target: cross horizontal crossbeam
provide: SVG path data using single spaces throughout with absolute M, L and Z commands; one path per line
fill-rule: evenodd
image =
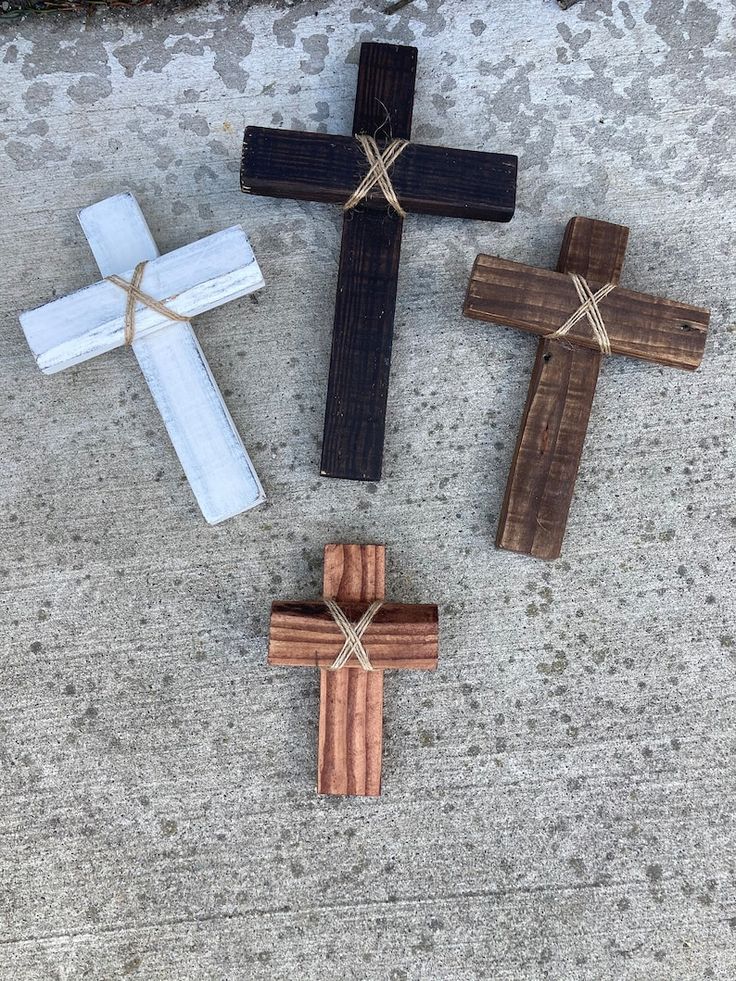
M 555 333 L 580 306 L 580 300 L 570 275 L 485 255 L 478 255 L 472 270 L 464 310 L 469 317 L 498 323 L 542 336 Z M 695 370 L 702 361 L 709 318 L 708 311 L 698 307 L 616 287 L 599 304 L 610 342 L 612 354 L 625 355 L 672 367 Z M 565 342 L 599 350 L 599 345 L 587 319 L 583 317 L 565 335 Z
M 155 299 L 164 302 L 176 314 L 193 317 L 263 287 L 263 278 L 245 233 L 240 226 L 234 226 L 149 261 L 144 270 L 140 288 Z M 111 282 L 104 280 L 19 316 L 28 342 L 40 368 L 46 373 L 54 373 L 123 345 L 125 341 L 125 312 L 127 300 L 125 292 Z M 135 324 L 135 335 L 141 337 L 168 325 L 170 321 L 156 310 L 138 303 Z M 134 269 L 122 272 L 122 278 L 130 282 Z
M 433 670 L 437 667 L 438 647 L 438 611 L 435 605 L 410 605 L 384 602 L 361 637 L 373 669 L 410 669 Z M 322 601 L 294 602 L 277 601 L 272 604 L 269 637 L 268 664 L 328 668 L 341 650 L 345 638 L 331 614 Z M 351 622 L 356 624 L 371 603 L 341 603 L 340 607 Z M 345 668 L 363 670 L 357 659 L 350 659 Z
M 404 210 L 415 213 L 507 222 L 514 214 L 517 165 L 516 156 L 410 143 L 393 164 L 390 174 L 393 187 Z M 248 193 L 329 203 L 345 204 L 368 169 L 366 156 L 355 138 L 343 136 L 251 127 L 245 130 L 240 188 Z M 364 199 L 365 205 L 383 210 L 388 207 L 385 197 L 377 186 Z

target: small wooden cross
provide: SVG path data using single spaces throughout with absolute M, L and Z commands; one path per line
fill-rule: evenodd
M 361 638 L 373 670 L 364 670 L 355 656 L 337 670 L 330 670 L 346 639 L 324 600 L 308 602 L 273 602 L 270 622 L 268 660 L 269 665 L 319 667 L 321 682 L 317 790 L 319 794 L 370 796 L 381 794 L 383 670 L 408 668 L 434 670 L 438 661 L 438 610 L 436 605 L 410 605 L 383 603 Z M 353 545 L 329 544 L 324 549 L 323 598 L 335 601 L 350 621 L 355 625 L 374 601 L 383 600 L 385 592 L 385 547 L 381 545 Z
M 403 220 L 376 183 L 359 205 L 344 214 L 321 464 L 322 476 L 373 481 L 381 478 L 388 387 Z M 410 140 L 417 56 L 416 48 L 364 42 L 361 47 L 352 137 L 251 127 L 245 131 L 241 175 L 243 192 L 346 205 L 369 170 L 366 153 L 358 141 L 365 134 L 374 138 L 381 153 L 395 140 Z M 408 143 L 389 167 L 389 176 L 403 212 L 509 222 L 515 209 L 517 157 Z
M 189 322 L 173 322 L 155 310 L 139 303 L 135 313 L 135 331 L 132 347 L 204 517 L 213 524 L 265 502 L 263 489 Z M 135 266 L 146 261 L 140 288 L 179 315 L 190 317 L 262 288 L 264 279 L 242 228 L 235 226 L 161 257 L 135 197 L 126 192 L 109 198 L 79 212 L 80 222 L 103 277 L 118 276 L 129 283 Z M 20 315 L 21 325 L 38 364 L 44 373 L 53 373 L 124 344 L 127 293 L 107 280 Z
M 618 288 L 628 239 L 627 227 L 577 216 L 567 225 L 556 273 L 485 255 L 478 255 L 470 279 L 464 310 L 469 317 L 516 327 L 541 336 L 526 405 L 508 482 L 497 535 L 498 547 L 550 560 L 559 557 L 602 358 L 600 343 L 587 316 L 582 316 L 562 338 L 550 339 L 582 305 L 572 274 L 582 278 L 595 293 L 607 283 L 617 287 L 597 302 L 612 353 L 626 355 L 667 366 L 693 370 L 701 364 L 710 313 L 705 309 Z

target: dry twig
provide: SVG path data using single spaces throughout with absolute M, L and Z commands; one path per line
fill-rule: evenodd
M 6 20 L 15 19 L 27 14 L 35 14 L 69 12 L 85 14 L 91 14 L 100 9 L 112 8 L 145 6 L 154 4 L 158 0 L 14 0 L 4 0 L 0 5 L 0 20 Z

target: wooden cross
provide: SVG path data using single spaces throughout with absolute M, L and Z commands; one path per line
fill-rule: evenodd
M 342 668 L 330 670 L 346 639 L 322 599 L 311 602 L 273 602 L 270 622 L 268 660 L 269 665 L 319 667 L 321 683 L 318 750 L 318 775 L 317 790 L 319 794 L 379 796 L 381 784 L 384 670 L 410 668 L 434 671 L 438 660 L 438 608 L 433 605 L 383 604 L 362 637 L 373 671 L 364 670 L 355 657 Z M 324 549 L 323 597 L 336 601 L 349 620 L 355 624 L 375 600 L 383 600 L 385 592 L 385 547 L 381 545 L 351 545 L 329 544 Z
M 584 217 L 575 217 L 567 225 L 556 272 L 479 254 L 472 271 L 464 311 L 469 317 L 516 327 L 541 336 L 497 534 L 498 547 L 550 560 L 559 557 L 602 358 L 600 345 L 585 315 L 562 338 L 549 339 L 582 306 L 571 273 L 584 278 L 594 292 L 606 284 L 619 284 L 628 238 L 628 228 Z M 702 360 L 709 317 L 708 310 L 615 287 L 598 303 L 613 354 L 627 355 L 666 366 L 695 370 Z
M 132 347 L 204 517 L 213 524 L 265 502 L 263 489 L 189 322 L 171 322 L 160 313 L 139 303 L 135 315 L 135 334 Z M 103 276 L 120 275 L 129 283 L 135 266 L 146 260 L 140 288 L 178 314 L 190 317 L 262 288 L 264 280 L 244 232 L 238 225 L 161 257 L 141 210 L 132 195 L 125 192 L 80 211 L 79 220 Z M 24 332 L 41 371 L 53 373 L 124 344 L 127 293 L 106 280 L 19 316 Z
M 320 473 L 331 477 L 375 481 L 381 478 L 386 411 L 403 219 L 391 208 L 377 185 L 358 206 L 344 214 Z M 361 47 L 352 137 L 251 127 L 245 131 L 241 175 L 243 192 L 345 205 L 369 170 L 366 155 L 356 138 L 365 133 L 376 138 L 382 150 L 393 140 L 410 140 L 417 56 L 416 48 L 364 42 Z M 440 216 L 509 221 L 514 213 L 517 164 L 515 156 L 433 147 L 409 143 L 390 168 L 390 178 L 403 210 Z

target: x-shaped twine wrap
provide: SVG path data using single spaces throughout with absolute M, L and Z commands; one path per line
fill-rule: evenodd
M 611 346 L 605 323 L 601 314 L 598 304 L 616 288 L 615 284 L 609 283 L 604 286 L 594 294 L 586 280 L 577 274 L 569 273 L 580 299 L 581 305 L 565 323 L 555 332 L 546 336 L 550 339 L 564 337 L 583 317 L 587 317 L 601 352 L 607 355 L 611 355 Z
M 106 280 L 127 293 L 127 299 L 124 324 L 124 338 L 126 346 L 132 345 L 135 335 L 135 323 L 136 301 L 140 302 L 172 321 L 181 322 L 188 322 L 188 317 L 179 315 L 172 311 L 165 305 L 140 289 L 140 284 L 147 261 L 143 261 L 136 265 L 131 281 L 129 282 L 116 275 L 107 276 Z
M 374 671 L 362 641 L 363 635 L 383 604 L 383 601 L 376 601 L 371 604 L 359 620 L 354 624 L 350 621 L 337 603 L 332 600 L 323 597 L 323 601 L 345 638 L 343 647 L 328 670 L 337 671 L 346 665 L 354 654 L 362 668 L 367 671 Z
M 369 171 L 344 205 L 344 210 L 350 210 L 355 207 L 366 197 L 373 187 L 377 185 L 392 208 L 404 219 L 406 214 L 399 201 L 389 174 L 389 170 L 410 142 L 402 139 L 393 139 L 382 151 L 374 137 L 364 134 L 360 134 L 355 137 L 362 149 L 369 164 Z

